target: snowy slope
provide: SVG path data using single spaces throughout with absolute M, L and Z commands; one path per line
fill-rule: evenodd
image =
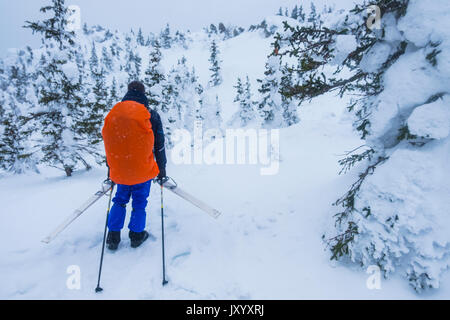
M 165 192 L 167 274 L 170 282 L 164 289 L 161 285 L 161 242 L 159 188 L 152 186 L 147 227 L 154 237 L 138 250 L 131 249 L 124 229 L 119 251 L 115 253 L 106 252 L 102 280 L 103 294 L 94 294 L 107 204 L 106 197 L 98 202 L 48 246 L 39 241 L 94 192 L 98 189 L 106 174 L 105 168 L 95 168 L 88 172 L 78 172 L 71 178 L 63 178 L 60 171 L 45 168 L 40 176 L 32 174 L 1 178 L 0 183 L 0 200 L 3 205 L 0 214 L 0 299 L 315 299 L 383 299 L 448 298 L 450 294 L 450 276 L 444 277 L 441 289 L 418 296 L 399 277 L 382 282 L 381 290 L 369 290 L 365 284 L 369 275 L 357 268 L 331 262 L 320 235 L 330 228 L 336 208 L 330 205 L 346 191 L 355 178 L 352 174 L 340 176 L 338 162 L 344 152 L 363 144 L 352 131 L 352 121 L 345 110 L 347 101 L 334 96 L 324 96 L 300 107 L 300 124 L 281 130 L 279 175 L 261 177 L 258 166 L 242 165 L 223 166 L 175 165 L 169 160 L 167 171 L 183 188 L 222 211 L 224 215 L 215 220 L 169 192 Z M 217 89 L 226 119 L 238 108 L 233 102 L 236 77 L 248 74 L 256 92 L 256 80 L 262 76 L 272 40 L 263 38 L 256 32 L 247 32 L 220 44 L 224 83 Z M 196 69 L 202 83 L 206 83 L 209 76 L 208 64 L 209 42 L 195 42 L 189 50 L 175 49 L 163 51 L 166 70 L 184 55 Z M 69 290 L 65 284 L 68 278 L 67 267 L 78 265 L 81 271 L 81 290 Z
M 367 274 L 330 263 L 320 236 L 329 223 L 332 212 L 330 205 L 353 180 L 351 176 L 339 177 L 337 161 L 342 151 L 352 149 L 360 143 L 353 134 L 342 102 L 329 95 L 301 109 L 302 124 L 281 131 L 281 163 L 279 176 L 260 177 L 258 168 L 251 166 L 168 166 L 168 172 L 187 190 L 215 206 L 224 213 L 217 221 L 166 191 L 166 240 L 169 286 L 161 287 L 161 257 L 159 203 L 159 189 L 153 186 L 147 227 L 156 238 L 137 250 L 131 250 L 124 230 L 120 250 L 114 254 L 106 252 L 102 283 L 105 290 L 101 295 L 94 294 L 107 200 L 103 199 L 78 220 L 53 243 L 47 246 L 39 242 L 54 226 L 96 190 L 106 171 L 100 168 L 63 179 L 58 171 L 48 171 L 43 174 L 6 178 L 0 181 L 0 198 L 3 204 L 0 249 L 0 297 L 8 299 L 182 299 L 272 299 L 329 298 L 333 299 L 362 298 L 418 298 L 405 283 L 397 279 L 382 283 L 382 290 L 368 290 L 366 284 Z M 81 270 L 81 290 L 68 290 L 65 284 L 69 275 L 65 272 L 70 265 L 78 265 Z M 444 298 L 450 295 L 450 282 L 447 278 L 441 290 L 435 294 L 429 293 L 430 298 Z

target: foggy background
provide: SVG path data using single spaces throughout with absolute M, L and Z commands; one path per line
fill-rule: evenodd
M 168 0 L 163 1 L 141 0 L 66 0 L 66 5 L 78 5 L 81 9 L 82 24 L 99 25 L 113 30 L 128 31 L 133 28 L 136 32 L 140 26 L 145 33 L 158 32 L 168 23 L 175 29 L 197 31 L 212 23 L 224 22 L 245 27 L 259 22 L 266 17 L 276 13 L 280 7 L 287 7 L 291 8 L 302 3 L 305 9 L 309 9 L 311 1 L 287 0 Z M 45 16 L 38 10 L 43 6 L 50 4 L 51 0 L 0 0 L 0 58 L 8 52 L 8 48 L 22 48 L 28 45 L 33 48 L 40 46 L 39 35 L 32 35 L 31 30 L 22 28 L 26 20 L 34 21 L 38 19 L 42 20 Z M 355 1 L 349 0 L 313 0 L 319 10 L 326 4 L 331 5 L 338 2 L 340 7 L 349 6 Z

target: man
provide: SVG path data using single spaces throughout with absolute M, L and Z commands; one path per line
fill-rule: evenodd
M 128 91 L 122 101 L 114 106 L 105 119 L 102 135 L 104 140 L 108 169 L 108 178 L 118 186 L 108 220 L 108 231 L 107 241 L 108 249 L 116 251 L 121 240 L 121 231 L 124 225 L 127 204 L 132 197 L 132 211 L 129 226 L 129 237 L 131 241 L 131 247 L 136 248 L 149 238 L 149 233 L 145 231 L 147 199 L 149 195 L 151 183 L 157 176 L 159 183 L 166 178 L 166 169 L 165 140 L 163 128 L 160 117 L 156 111 L 149 109 L 148 99 L 145 94 L 145 87 L 140 81 L 133 81 L 128 86 Z

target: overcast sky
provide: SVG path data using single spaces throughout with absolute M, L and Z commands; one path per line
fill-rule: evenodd
M 155 1 L 151 0 L 66 0 L 66 5 L 78 5 L 81 9 L 82 22 L 91 25 L 98 24 L 111 29 L 125 31 L 142 27 L 144 32 L 159 32 L 167 22 L 177 29 L 196 31 L 212 23 L 224 22 L 244 26 L 259 22 L 266 16 L 276 13 L 280 6 L 292 8 L 297 4 L 303 3 L 305 7 L 309 7 L 310 0 L 165 0 Z M 39 46 L 39 36 L 31 34 L 30 30 L 22 28 L 26 20 L 32 21 L 43 18 L 38 9 L 51 2 L 48 0 L 0 0 L 0 56 L 4 55 L 9 48 L 20 48 L 29 45 L 33 47 Z M 334 3 L 351 2 L 353 0 L 313 0 L 319 8 L 326 4 L 330 5 Z

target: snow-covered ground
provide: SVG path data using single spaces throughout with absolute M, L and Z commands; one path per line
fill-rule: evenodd
M 261 165 L 175 165 L 169 152 L 167 173 L 177 181 L 180 187 L 221 211 L 223 215 L 216 220 L 170 192 L 165 191 L 166 259 L 169 284 L 162 288 L 160 189 L 153 184 L 148 209 L 147 229 L 153 236 L 139 249 L 130 248 L 127 229 L 123 230 L 119 251 L 113 253 L 106 251 L 102 276 L 103 294 L 95 293 L 108 198 L 104 197 L 79 218 L 50 245 L 43 244 L 41 240 L 98 189 L 106 176 L 106 168 L 95 167 L 90 171 L 77 171 L 71 179 L 56 169 L 42 168 L 42 173 L 0 177 L 0 299 L 424 299 L 448 299 L 450 295 L 450 273 L 444 274 L 439 290 L 430 290 L 418 296 L 399 272 L 388 280 L 381 279 L 381 289 L 370 290 L 366 284 L 370 274 L 353 264 L 347 265 L 330 261 L 330 254 L 322 238 L 323 233 L 333 229 L 334 215 L 338 209 L 331 205 L 349 190 L 349 186 L 357 180 L 358 169 L 340 177 L 338 160 L 344 158 L 343 154 L 364 144 L 352 129 L 352 120 L 346 110 L 347 100 L 331 95 L 325 95 L 299 107 L 300 123 L 280 131 L 280 165 L 278 175 L 260 176 Z M 255 102 L 259 100 L 257 79 L 262 79 L 273 39 L 263 37 L 259 31 L 245 32 L 234 38 L 218 42 L 222 64 L 223 83 L 218 87 L 206 89 L 213 100 L 217 94 L 221 104 L 224 123 L 238 110 L 238 104 L 234 103 L 236 79 L 249 77 Z M 162 65 L 167 72 L 184 55 L 190 68 L 194 66 L 200 83 L 206 87 L 210 76 L 209 54 L 210 40 L 203 34 L 194 34 L 188 51 L 178 46 L 163 51 Z M 446 104 L 438 102 L 417 109 L 409 121 L 413 133 L 444 138 L 448 133 Z M 77 266 L 81 272 L 81 288 L 75 291 L 67 287 L 71 266 Z M 148 48 L 142 48 L 143 70 L 147 67 Z M 392 173 L 386 169 L 376 182 L 383 186 L 382 181 Z M 438 193 L 432 187 L 430 192 L 445 198 L 445 190 Z M 429 109 L 439 111 L 439 118 L 430 114 Z M 280 18 L 272 18 L 271 22 L 281 26 Z M 117 81 L 123 85 L 127 80 L 118 75 Z M 396 169 L 404 164 L 398 155 Z M 130 210 L 128 206 L 127 226 Z
M 169 284 L 162 288 L 161 237 L 159 188 L 153 186 L 150 199 L 147 228 L 155 238 L 138 249 L 130 249 L 126 229 L 122 234 L 123 240 L 117 253 L 106 252 L 102 279 L 103 293 L 95 294 L 107 201 L 106 196 L 77 220 L 49 246 L 39 241 L 98 188 L 107 171 L 101 168 L 75 174 L 73 178 L 64 178 L 60 171 L 46 170 L 40 175 L 28 175 L 1 178 L 0 183 L 0 200 L 2 204 L 0 231 L 0 299 L 7 299 L 387 299 L 448 298 L 450 294 L 450 278 L 446 275 L 440 290 L 417 296 L 403 279 L 382 280 L 380 290 L 369 290 L 366 285 L 369 275 L 360 269 L 331 262 L 321 237 L 332 221 L 334 209 L 331 205 L 355 179 L 353 175 L 339 176 L 338 160 L 344 152 L 362 144 L 352 132 L 344 102 L 333 96 L 326 96 L 301 108 L 300 116 L 302 120 L 300 124 L 281 131 L 280 144 L 281 161 L 279 175 L 261 177 L 258 166 L 243 165 L 201 166 L 168 165 L 168 174 L 177 180 L 180 186 L 223 212 L 219 219 L 215 220 L 170 192 L 165 191 L 166 255 Z M 71 290 L 67 288 L 68 266 L 79 266 L 81 273 L 81 290 Z

